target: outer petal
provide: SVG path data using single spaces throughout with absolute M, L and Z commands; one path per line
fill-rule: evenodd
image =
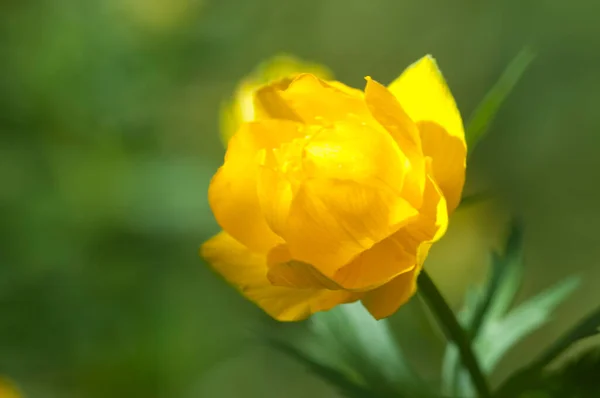
M 346 119 L 349 115 L 358 116 L 368 116 L 369 114 L 361 95 L 357 91 L 345 86 L 341 83 L 330 84 L 310 74 L 300 74 L 287 85 L 276 84 L 265 87 L 257 92 L 257 101 L 270 117 L 277 118 L 295 120 L 299 119 L 306 123 L 313 124 L 326 124 Z
M 234 98 L 223 106 L 221 112 L 221 133 L 225 143 L 236 133 L 242 123 L 257 120 L 263 117 L 264 113 L 260 107 L 255 102 L 255 92 L 263 85 L 278 81 L 286 80 L 291 81 L 290 77 L 300 73 L 311 73 L 323 79 L 331 79 L 333 75 L 330 70 L 321 65 L 304 61 L 289 55 L 278 55 L 262 63 L 243 80 L 240 83 L 236 90 Z
M 280 245 L 270 251 L 267 257 L 267 261 L 269 269 L 267 277 L 274 285 L 304 289 L 311 288 L 334 290 L 341 290 L 342 288 L 324 275 L 317 269 L 309 264 L 293 259 L 287 245 Z
M 345 289 L 362 291 L 366 290 L 370 290 L 388 282 L 392 279 L 403 273 L 409 272 L 414 268 L 417 261 L 414 244 L 412 240 L 408 241 L 399 240 L 402 236 L 395 234 L 378 243 L 370 249 L 365 251 L 353 260 L 347 265 L 337 271 L 333 278 L 334 281 Z
M 463 187 L 465 180 L 465 172 L 467 149 L 464 142 L 455 137 L 448 135 L 446 131 L 437 124 L 429 121 L 418 122 L 419 129 L 421 133 L 424 153 L 432 158 L 432 174 L 446 197 L 449 213 L 453 212 L 460 202 Z
M 254 250 L 264 252 L 278 244 L 281 240 L 268 226 L 262 214 L 257 194 L 257 177 L 261 150 L 269 149 L 279 145 L 283 142 L 290 141 L 302 134 L 303 126 L 287 121 L 270 120 L 245 124 L 235 136 L 229 142 L 224 164 L 213 177 L 208 192 L 209 202 L 218 223 L 233 237 Z
M 389 316 L 410 299 L 416 290 L 416 280 L 433 242 L 441 238 L 446 231 L 448 219 L 446 202 L 435 182 L 429 179 L 426 187 L 423 211 L 418 220 L 397 232 L 393 237 L 399 242 L 404 242 L 404 244 L 413 255 L 414 266 L 407 272 L 401 273 L 389 282 L 380 287 L 366 293 L 362 300 L 363 304 L 375 318 L 379 319 Z M 365 272 L 369 269 L 365 267 Z
M 463 123 L 455 102 L 435 61 L 431 56 L 426 56 L 406 69 L 399 78 L 389 85 L 389 89 L 396 97 L 404 109 L 418 126 L 422 134 L 423 148 L 425 155 L 432 157 L 434 176 L 447 199 L 449 209 L 453 210 L 459 202 L 464 180 L 464 172 L 466 161 L 466 145 L 465 141 Z M 438 125 L 446 134 L 431 133 L 431 125 Z M 452 162 L 460 165 L 452 168 L 452 172 L 447 171 L 446 165 Z
M 352 181 L 334 180 L 309 180 L 304 183 L 293 201 L 289 216 L 285 239 L 293 258 L 313 265 L 322 273 L 330 278 L 341 268 L 362 252 L 389 236 L 415 218 L 419 214 L 410 204 L 393 192 L 382 187 L 371 188 Z
M 292 321 L 304 319 L 314 312 L 328 310 L 338 304 L 354 301 L 360 297 L 355 294 L 341 290 L 333 291 L 322 289 L 297 289 L 285 287 L 273 286 L 267 278 L 267 272 L 266 257 L 252 252 L 225 232 L 221 232 L 206 242 L 201 249 L 201 254 L 227 281 L 235 286 L 242 294 L 255 303 L 271 316 L 281 321 Z
M 372 115 L 392 136 L 409 160 L 405 173 L 407 178 L 403 190 L 403 197 L 407 198 L 417 209 L 421 206 L 423 192 L 425 185 L 425 165 L 419 129 L 402 108 L 395 97 L 384 86 L 368 77 L 365 92 L 365 100 Z
M 400 306 L 404 304 L 413 296 L 416 291 L 416 279 L 420 271 L 420 267 L 414 267 L 410 271 L 400 275 L 388 283 L 366 294 L 361 300 L 366 309 L 371 313 L 374 318 L 379 319 L 385 318 L 396 312 Z

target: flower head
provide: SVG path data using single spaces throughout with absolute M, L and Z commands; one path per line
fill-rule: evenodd
M 449 215 L 459 202 L 465 176 L 466 150 L 462 121 L 453 98 L 433 58 L 426 56 L 411 66 L 387 88 L 368 77 L 364 92 L 333 81 L 324 81 L 311 74 L 301 74 L 265 85 L 255 92 L 253 99 L 261 116 L 243 124 L 229 142 L 224 163 L 210 183 L 209 203 L 223 231 L 202 245 L 202 254 L 213 267 L 248 298 L 278 320 L 297 320 L 339 304 L 360 300 L 376 319 L 390 316 L 415 293 L 417 277 L 430 248 L 445 232 Z

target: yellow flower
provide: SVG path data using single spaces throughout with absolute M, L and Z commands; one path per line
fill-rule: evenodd
M 303 61 L 288 55 L 278 55 L 260 65 L 248 76 L 240 83 L 236 89 L 234 98 L 230 101 L 224 104 L 221 113 L 221 133 L 224 142 L 227 142 L 237 131 L 242 123 L 256 120 L 260 118 L 263 112 L 259 104 L 255 102 L 255 91 L 266 84 L 279 80 L 291 78 L 294 75 L 301 73 L 310 73 L 322 79 L 332 79 L 332 73 L 326 68 L 320 65 Z
M 384 318 L 392 314 L 415 293 L 418 275 L 431 245 L 445 233 L 449 215 L 459 203 L 465 175 L 466 151 L 462 121 L 454 100 L 433 58 L 426 56 L 411 66 L 387 88 L 368 77 L 364 92 L 333 81 L 326 82 L 310 74 L 302 74 L 264 86 L 256 92 L 256 102 L 264 112 L 259 120 L 243 124 L 229 142 L 224 163 L 210 183 L 209 202 L 222 231 L 202 245 L 201 254 L 223 277 L 274 318 L 283 321 L 300 320 L 317 311 L 327 310 L 338 304 L 360 300 L 375 318 Z

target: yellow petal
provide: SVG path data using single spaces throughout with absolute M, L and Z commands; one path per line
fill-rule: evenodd
M 394 313 L 413 296 L 416 291 L 416 279 L 421 268 L 414 267 L 411 271 L 401 274 L 386 284 L 365 294 L 361 301 L 367 310 L 371 313 L 374 318 L 379 319 L 386 318 Z
M 467 149 L 463 141 L 454 136 L 448 135 L 446 131 L 437 124 L 427 121 L 417 123 L 421 134 L 424 153 L 432 158 L 432 174 L 446 198 L 448 206 L 448 212 L 452 213 L 456 208 L 460 202 L 465 179 L 465 173 Z
M 356 256 L 390 235 L 417 216 L 417 212 L 409 203 L 385 186 L 370 187 L 356 182 L 333 179 L 313 179 L 305 182 L 297 194 L 290 210 L 285 239 L 293 258 L 300 261 L 311 264 L 330 279 L 337 270 L 348 263 Z
M 406 112 L 419 127 L 422 135 L 424 155 L 432 157 L 434 166 L 434 177 L 448 199 L 448 205 L 450 210 L 454 209 L 460 198 L 464 181 L 464 169 L 466 162 L 466 147 L 462 120 L 453 97 L 434 59 L 430 56 L 426 56 L 406 69 L 399 78 L 390 84 L 389 89 L 396 97 Z M 445 139 L 441 139 L 439 133 L 430 133 L 432 123 L 438 126 L 446 133 Z M 451 162 L 458 164 L 450 173 L 445 167 Z
M 290 109 L 296 117 L 309 124 L 326 124 L 346 119 L 349 115 L 368 116 L 368 111 L 361 95 L 357 94 L 355 90 L 348 88 L 340 89 L 344 86 L 340 82 L 332 85 L 310 74 L 300 74 L 284 89 L 273 85 L 261 89 L 257 94 L 257 99 L 270 116 L 275 118 L 290 119 Z
M 384 318 L 394 313 L 398 308 L 409 300 L 416 291 L 416 279 L 421 269 L 433 242 L 439 240 L 446 231 L 448 219 L 445 199 L 433 180 L 429 179 L 426 187 L 422 212 L 417 220 L 404 227 L 394 235 L 394 239 L 399 242 L 403 242 L 403 247 L 414 256 L 414 265 L 409 271 L 400 274 L 387 283 L 366 293 L 362 300 L 363 304 L 376 319 Z
M 289 212 L 294 193 L 291 184 L 287 179 L 284 174 L 268 165 L 263 164 L 259 171 L 257 183 L 257 188 L 258 196 L 265 219 L 271 230 L 280 236 L 283 236 L 285 230 Z M 265 154 L 265 163 L 272 164 L 275 160 L 270 160 L 274 155 L 270 151 Z
M 419 211 L 419 217 L 405 227 L 396 233 L 396 238 L 401 241 L 408 241 L 412 240 L 420 245 L 424 242 L 436 242 L 445 234 L 448 224 L 448 213 L 446 200 L 442 192 L 433 179 L 429 177 L 426 184 L 423 205 Z
M 433 180 L 429 178 L 425 189 L 422 206 L 417 217 L 410 221 L 391 236 L 375 245 L 371 249 L 364 252 L 347 265 L 342 268 L 332 277 L 333 281 L 343 288 L 358 291 L 371 289 L 386 283 L 401 274 L 409 271 L 417 265 L 423 264 L 431 243 L 441 238 L 446 230 L 448 222 L 446 203 L 443 195 Z
M 415 122 L 422 121 L 431 121 L 440 125 L 451 135 L 464 140 L 464 132 L 462 120 L 454 99 L 433 57 L 428 55 L 408 67 L 388 88 L 396 97 L 404 109 Z
M 336 272 L 332 279 L 344 289 L 363 291 L 370 290 L 388 282 L 392 279 L 403 273 L 411 271 L 414 267 L 417 259 L 413 241 L 402 241 L 393 235 L 376 244 L 370 249 L 365 251 L 345 266 Z
M 326 127 L 320 128 L 317 133 L 308 139 L 302 154 L 303 158 L 302 169 L 308 178 L 327 178 L 368 182 L 378 180 L 400 194 L 409 162 L 403 151 L 396 145 L 394 141 L 386 131 L 375 125 L 371 125 L 358 118 L 351 117 Z
M 365 100 L 370 111 L 377 121 L 385 127 L 393 137 L 405 154 L 410 155 L 422 155 L 421 142 L 418 129 L 412 120 L 406 113 L 394 95 L 383 86 L 369 77 L 366 77 L 367 82 L 365 90 Z
M 222 107 L 221 114 L 221 136 L 226 143 L 237 131 L 242 123 L 252 121 L 258 120 L 265 117 L 264 112 L 260 105 L 255 102 L 255 92 L 264 85 L 279 81 L 287 81 L 286 86 L 291 81 L 290 77 L 300 73 L 311 73 L 323 79 L 332 79 L 332 73 L 325 67 L 321 65 L 304 61 L 289 55 L 278 55 L 269 59 L 262 63 L 245 78 L 241 82 L 236 89 L 233 100 L 229 101 Z
M 312 288 L 334 290 L 340 290 L 342 288 L 325 276 L 312 265 L 299 261 L 293 259 L 287 245 L 280 245 L 269 252 L 267 259 L 269 270 L 267 276 L 271 283 L 277 286 L 283 286 L 303 289 Z
M 282 96 L 283 91 L 287 89 L 294 78 L 285 78 L 260 87 L 255 93 L 254 97 L 253 108 L 256 119 L 281 119 L 302 122 L 302 119 L 291 106 Z
M 257 177 L 261 151 L 275 147 L 286 141 L 291 141 L 301 134 L 302 126 L 286 121 L 270 120 L 245 124 L 235 136 L 229 142 L 224 164 L 213 177 L 208 192 L 209 202 L 219 225 L 236 239 L 254 250 L 265 252 L 282 241 L 269 227 L 262 213 L 257 193 Z
M 225 232 L 221 232 L 206 242 L 201 249 L 201 254 L 211 265 L 218 272 L 231 284 L 235 286 L 244 296 L 255 303 L 271 316 L 279 321 L 294 321 L 303 319 L 316 312 L 330 309 L 336 305 L 356 300 L 360 296 L 341 290 L 332 291 L 324 289 L 299 289 L 277 286 L 273 286 L 267 278 L 267 269 L 266 256 L 252 252 Z
M 372 115 L 391 135 L 409 160 L 406 166 L 408 168 L 405 172 L 407 178 L 405 182 L 405 186 L 403 190 L 403 195 L 411 204 L 417 208 L 421 206 L 422 197 L 425 184 L 425 166 L 419 131 L 417 127 L 403 109 L 396 98 L 383 86 L 370 78 L 367 78 L 367 84 L 365 90 L 365 100 Z

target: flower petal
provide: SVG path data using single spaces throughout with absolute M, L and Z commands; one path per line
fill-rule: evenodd
M 446 203 L 443 195 L 433 180 L 429 177 L 424 193 L 423 204 L 418 216 L 413 219 L 391 236 L 383 240 L 361 254 L 341 269 L 332 277 L 333 281 L 345 289 L 361 291 L 374 288 L 388 282 L 401 274 L 409 271 L 414 267 L 423 263 L 431 242 L 438 240 L 445 233 L 448 222 Z
M 276 81 L 264 86 L 257 90 L 254 97 L 253 106 L 257 119 L 276 119 L 289 120 L 298 122 L 302 122 L 301 118 L 285 99 L 282 96 L 283 91 L 287 89 L 293 80 L 294 79 L 290 77 Z
M 388 88 L 396 97 L 406 112 L 415 122 L 424 121 L 431 121 L 440 125 L 451 135 L 464 140 L 464 132 L 462 120 L 454 99 L 433 57 L 428 55 L 408 67 Z
M 379 83 L 367 76 L 367 82 L 365 90 L 365 100 L 371 113 L 376 120 L 388 130 L 405 154 L 410 155 L 422 155 L 421 142 L 419 135 L 419 131 L 413 121 L 406 113 L 396 98 L 389 90 Z
M 418 126 L 421 133 L 424 153 L 432 158 L 432 174 L 446 198 L 448 206 L 448 212 L 452 213 L 456 208 L 460 202 L 465 179 L 465 174 L 467 149 L 463 141 L 454 136 L 448 135 L 446 131 L 437 124 L 429 121 L 418 122 Z
M 241 82 L 236 89 L 234 98 L 223 105 L 221 112 L 221 132 L 224 142 L 228 141 L 237 131 L 242 123 L 253 121 L 268 117 L 261 105 L 260 101 L 255 100 L 256 91 L 264 85 L 272 83 L 284 88 L 288 86 L 293 76 L 302 73 L 311 73 L 323 79 L 332 79 L 333 73 L 323 65 L 304 61 L 290 55 L 280 54 L 269 59 L 259 65 L 245 78 Z
M 299 119 L 308 124 L 326 124 L 345 119 L 349 115 L 368 115 L 368 111 L 362 98 L 356 91 L 338 82 L 332 85 L 310 74 L 300 74 L 287 85 L 271 85 L 260 89 L 257 93 L 257 101 L 270 117 L 277 118 L 295 120 Z
M 303 159 L 302 168 L 306 178 L 327 178 L 365 182 L 379 180 L 400 194 L 407 170 L 410 166 L 406 156 L 386 131 L 375 125 L 371 125 L 358 118 L 351 117 L 320 129 L 308 139 L 301 155 Z
M 466 145 L 462 120 L 453 97 L 434 59 L 430 56 L 426 56 L 407 68 L 400 77 L 390 84 L 388 88 L 396 97 L 405 111 L 419 127 L 423 144 L 423 151 L 426 156 L 430 156 L 433 160 L 434 177 L 448 199 L 448 206 L 450 210 L 454 209 L 458 203 L 464 181 L 464 172 L 466 161 Z M 446 167 L 450 163 L 458 165 L 448 171 Z M 436 132 L 431 133 L 431 125 L 437 125 Z M 442 140 L 441 135 L 442 130 L 447 136 Z
M 330 279 L 337 270 L 348 263 L 356 256 L 390 235 L 416 217 L 418 213 L 409 203 L 385 186 L 370 187 L 356 182 L 332 179 L 313 179 L 305 182 L 297 194 L 291 207 L 285 237 L 286 242 L 294 259 L 311 264 Z
M 312 288 L 334 290 L 338 290 L 343 289 L 338 285 L 332 281 L 311 265 L 297 260 L 292 259 L 287 245 L 280 245 L 271 250 L 267 257 L 267 261 L 269 269 L 267 276 L 271 283 L 277 286 L 283 286 L 303 289 Z
M 285 175 L 271 166 L 274 160 L 269 159 L 274 156 L 272 152 L 266 152 L 265 164 L 260 168 L 257 183 L 257 188 L 258 196 L 265 219 L 271 230 L 280 236 L 284 233 L 294 193 L 291 184 L 287 179 Z
M 376 319 L 382 319 L 388 317 L 394 313 L 413 296 L 416 291 L 416 281 L 420 268 L 414 267 L 410 271 L 399 275 L 391 281 L 384 285 L 365 294 L 361 301 L 364 306 L 371 314 Z
M 245 296 L 259 306 L 272 317 L 281 321 L 292 321 L 304 319 L 315 312 L 328 310 L 338 304 L 354 301 L 360 297 L 355 294 L 340 290 L 332 291 L 324 289 L 297 289 L 272 285 L 267 278 L 266 256 L 252 252 L 225 232 L 221 232 L 206 242 L 201 249 L 201 254 L 210 264 L 219 273 Z
M 420 244 L 424 242 L 435 242 L 441 238 L 446 232 L 448 224 L 448 213 L 446 200 L 442 192 L 433 179 L 429 177 L 426 185 L 423 205 L 419 211 L 419 217 L 405 227 L 396 233 L 396 238 L 402 241 L 414 240 Z
M 367 78 L 367 84 L 365 90 L 365 100 L 372 115 L 391 135 L 402 150 L 409 160 L 408 167 L 411 169 L 405 171 L 406 177 L 405 186 L 403 190 L 403 196 L 408 199 L 411 204 L 417 208 L 421 206 L 423 192 L 425 184 L 425 165 L 419 130 L 412 120 L 404 111 L 396 98 L 383 86 L 370 78 Z
M 257 177 L 259 164 L 260 150 L 269 149 L 291 140 L 302 134 L 302 125 L 287 121 L 272 120 L 244 124 L 229 142 L 224 164 L 213 177 L 208 192 L 209 202 L 217 221 L 221 227 L 242 243 L 254 250 L 266 252 L 282 240 L 268 226 L 261 211 L 257 193 Z
M 359 291 L 370 290 L 388 282 L 392 279 L 403 273 L 411 271 L 414 267 L 417 260 L 412 241 L 402 241 L 398 239 L 395 234 L 376 244 L 370 249 L 363 252 L 354 259 L 347 265 L 337 271 L 333 277 L 334 281 L 345 289 Z
M 429 179 L 426 187 L 423 208 L 419 218 L 397 232 L 394 236 L 395 240 L 403 243 L 407 251 L 413 253 L 413 267 L 407 272 L 403 272 L 387 283 L 366 293 L 362 299 L 362 303 L 376 319 L 384 318 L 394 313 L 398 308 L 409 300 L 416 291 L 416 279 L 421 269 L 433 242 L 439 240 L 446 231 L 448 219 L 446 203 L 443 195 L 433 180 Z

